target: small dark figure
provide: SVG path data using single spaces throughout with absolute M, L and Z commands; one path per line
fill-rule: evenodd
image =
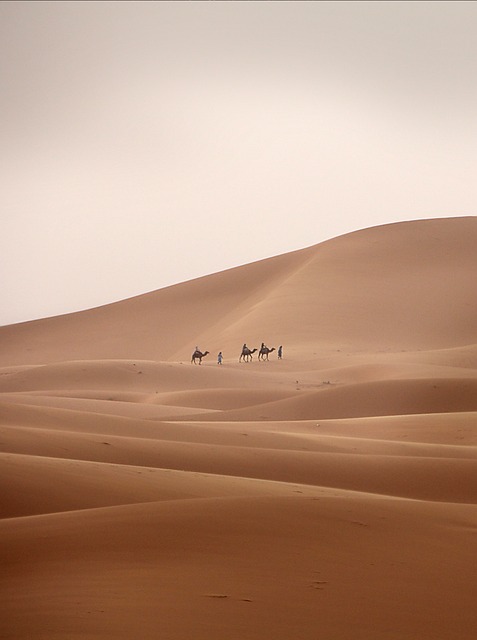
M 217 362 L 220 366 L 222 364 L 223 356 L 222 352 L 221 351 L 218 353 Z
M 196 364 L 197 364 L 197 360 L 199 365 L 201 364 L 202 358 L 209 354 L 209 350 L 202 353 L 200 350 L 196 349 L 192 355 L 191 362 L 191 363 Z
M 280 345 L 278 349 L 278 359 L 282 359 L 282 355 L 283 351 L 282 345 Z
M 269 353 L 271 353 L 276 350 L 275 349 L 274 347 L 270 348 L 266 347 L 267 346 L 262 346 L 259 353 L 258 359 L 261 360 L 268 360 L 269 358 Z
M 253 355 L 257 350 L 256 348 L 252 349 L 248 348 L 246 344 L 244 344 L 242 348 L 242 352 L 239 358 L 239 362 L 244 361 L 244 362 L 248 362 L 252 360 L 253 359 Z

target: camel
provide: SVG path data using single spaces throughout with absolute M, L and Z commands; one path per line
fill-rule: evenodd
M 259 360 L 268 360 L 269 353 L 273 352 L 275 349 L 274 347 L 270 348 L 269 348 L 265 346 L 260 349 L 260 351 L 258 357 Z
M 196 360 L 198 360 L 199 366 L 201 363 L 202 358 L 209 354 L 209 351 L 206 351 L 203 353 L 198 350 L 195 350 L 192 356 L 191 363 L 197 364 Z
M 244 362 L 247 362 L 252 360 L 252 356 L 257 350 L 257 348 L 251 349 L 247 347 L 243 348 L 243 349 L 239 359 L 239 362 L 243 361 L 242 360 L 242 358 Z

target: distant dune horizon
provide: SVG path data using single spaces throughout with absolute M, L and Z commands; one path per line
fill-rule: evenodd
M 474 595 L 477 519 L 477 216 L 401 222 L 363 229 L 302 249 L 237 267 L 85 311 L 0 327 L 0 472 L 4 488 L 0 524 L 2 614 L 0 636 L 8 640 L 91 638 L 194 640 L 334 639 L 365 640 L 376 638 L 472 640 L 477 624 Z M 254 351 L 249 361 L 239 360 L 244 342 Z M 205 354 L 200 364 L 190 363 L 196 346 Z M 268 359 L 258 358 L 262 343 L 269 348 Z

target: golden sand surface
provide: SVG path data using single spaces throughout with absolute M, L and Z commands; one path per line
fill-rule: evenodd
M 405 222 L 366 229 L 307 248 L 80 313 L 0 327 L 1 593 L 0 638 L 29 640 L 123 639 L 212 640 L 371 640 L 474 640 L 477 628 L 474 584 L 477 568 L 477 217 Z M 243 343 L 258 350 L 262 342 L 274 348 L 267 361 L 238 362 Z M 208 352 L 199 366 L 190 363 L 195 345 Z

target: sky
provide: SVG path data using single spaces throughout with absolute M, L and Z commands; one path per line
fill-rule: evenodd
M 12 2 L 0 3 L 0 275 L 2 284 L 0 326 L 92 308 L 247 263 L 304 248 L 359 229 L 406 220 L 477 215 L 477 2 Z

